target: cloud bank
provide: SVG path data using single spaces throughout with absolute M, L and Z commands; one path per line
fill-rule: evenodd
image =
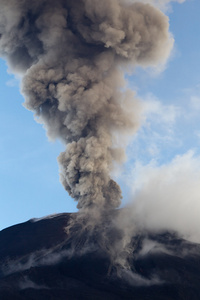
M 176 231 L 185 238 L 191 240 L 191 241 L 200 243 L 200 218 L 199 220 L 200 211 L 200 157 L 195 155 L 194 151 L 190 151 L 187 153 L 176 157 L 170 162 L 161 166 L 151 163 L 145 166 L 138 164 L 134 167 L 135 179 L 132 190 L 132 201 L 130 213 L 133 223 L 136 223 L 139 228 L 143 228 L 155 231 L 169 230 Z

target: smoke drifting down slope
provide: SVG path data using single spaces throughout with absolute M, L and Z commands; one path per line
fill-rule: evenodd
M 124 86 L 123 69 L 138 65 L 147 66 L 165 62 L 173 45 L 173 41 L 168 31 L 168 18 L 162 13 L 151 5 L 133 1 L 128 4 L 124 1 L 114 0 L 81 0 L 77 1 L 67 0 L 40 0 L 36 1 L 24 0 L 1 0 L 0 5 L 0 55 L 6 59 L 11 70 L 22 75 L 22 92 L 25 97 L 25 107 L 33 111 L 40 122 L 44 124 L 48 135 L 51 139 L 60 138 L 66 143 L 66 151 L 61 153 L 58 160 L 61 166 L 61 180 L 66 190 L 78 203 L 77 207 L 83 211 L 92 207 L 102 210 L 115 208 L 120 205 L 121 193 L 120 186 L 109 177 L 113 162 L 122 162 L 124 157 L 124 150 L 117 146 L 117 139 L 120 134 L 133 134 L 139 126 L 140 105 L 130 92 L 121 92 Z

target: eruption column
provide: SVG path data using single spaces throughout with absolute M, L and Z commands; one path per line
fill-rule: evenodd
M 139 115 L 140 105 L 129 92 L 121 92 L 124 85 L 123 70 L 128 67 L 139 65 L 146 66 L 164 62 L 167 58 L 173 45 L 173 41 L 168 32 L 168 18 L 161 12 L 150 5 L 134 1 L 128 2 L 117 0 L 8 0 L 0 0 L 0 55 L 6 59 L 11 70 L 22 75 L 22 92 L 25 97 L 25 107 L 33 111 L 39 121 L 44 124 L 48 135 L 51 139 L 60 138 L 66 143 L 66 151 L 60 154 L 58 159 L 61 166 L 61 180 L 65 188 L 72 197 L 78 201 L 78 208 L 82 210 L 95 207 L 101 210 L 115 208 L 120 205 L 121 193 L 120 187 L 110 177 L 113 161 L 120 162 L 124 155 L 123 150 L 116 146 L 115 141 L 120 134 L 133 134 L 139 126 Z

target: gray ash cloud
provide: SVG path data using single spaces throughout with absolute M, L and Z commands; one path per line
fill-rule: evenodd
M 124 86 L 124 69 L 138 65 L 149 66 L 164 62 L 167 58 L 173 45 L 173 40 L 169 33 L 168 19 L 162 12 L 150 5 L 135 1 L 129 2 L 117 0 L 39 0 L 35 1 L 27 0 L 0 0 L 0 55 L 6 59 L 11 70 L 22 75 L 22 92 L 25 98 L 25 107 L 34 112 L 39 121 L 44 124 L 48 135 L 51 139 L 60 138 L 66 145 L 66 151 L 60 154 L 58 160 L 61 167 L 61 180 L 65 188 L 72 197 L 78 201 L 78 208 L 83 211 L 92 208 L 100 210 L 116 208 L 121 204 L 121 191 L 119 185 L 111 178 L 110 173 L 114 162 L 122 162 L 124 155 L 124 150 L 116 144 L 116 140 L 120 135 L 133 134 L 138 128 L 140 121 L 140 105 L 131 93 L 122 91 Z

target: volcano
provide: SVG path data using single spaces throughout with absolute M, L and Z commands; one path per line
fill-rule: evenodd
M 77 237 L 78 226 L 70 236 L 66 229 L 71 219 L 76 219 L 78 214 L 63 213 L 46 217 L 41 219 L 32 219 L 24 223 L 13 226 L 3 230 L 0 233 L 0 300 L 58 299 L 56 300 L 68 299 L 134 299 L 138 300 L 151 299 L 200 299 L 200 245 L 189 242 L 179 237 L 174 233 L 166 232 L 154 233 L 145 231 L 134 235 L 131 240 L 131 257 L 129 257 L 129 267 L 125 268 L 112 265 L 111 259 L 107 252 L 100 247 L 98 229 L 89 234 L 86 230 Z M 115 240 L 116 234 L 112 231 L 111 238 Z

